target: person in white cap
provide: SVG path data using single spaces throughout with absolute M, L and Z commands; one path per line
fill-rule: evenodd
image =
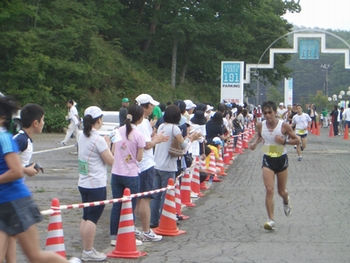
M 207 119 L 208 121 L 212 116 L 212 110 L 215 108 L 213 106 L 209 105 L 207 105 L 206 112 L 205 111 L 205 116 Z
M 98 132 L 102 125 L 102 112 L 100 108 L 95 106 L 91 106 L 86 109 L 84 113 L 83 123 L 84 125 L 83 133 L 79 136 L 78 145 L 79 143 L 78 154 L 78 166 L 79 176 L 78 187 L 83 203 L 106 200 L 107 194 L 106 186 L 107 180 L 107 173 L 106 164 L 112 165 L 114 161 L 114 158 L 110 150 L 111 142 L 109 136 L 100 136 Z M 97 223 L 103 212 L 104 206 L 83 207 L 83 214 L 80 226 L 80 233 L 83 246 L 83 250 L 81 258 L 84 261 L 103 261 L 108 257 L 103 253 L 99 252 L 93 247 Z
M 138 163 L 140 170 L 139 178 L 140 180 L 140 192 L 144 192 L 154 190 L 155 164 L 153 149 L 155 145 L 169 140 L 169 136 L 165 136 L 162 134 L 153 134 L 153 128 L 155 121 L 150 122 L 148 118 L 152 114 L 154 106 L 159 105 L 159 102 L 154 100 L 149 94 L 141 94 L 135 99 L 138 104 L 144 108 L 144 117 L 142 122 L 136 127 L 145 137 L 146 145 L 144 149 L 143 157 L 142 161 Z M 135 236 L 142 241 L 158 241 L 162 240 L 162 236 L 155 234 L 150 227 L 151 212 L 150 207 L 151 196 L 147 195 L 142 197 L 138 198 L 137 203 L 136 212 L 139 216 L 142 227 L 142 232 L 135 228 Z
M 193 115 L 194 110 L 197 106 L 190 100 L 184 100 L 184 101 L 186 105 L 186 110 L 185 114 L 182 115 L 185 116 L 188 120 L 189 122 L 191 118 L 192 113 Z
M 282 119 L 284 119 L 286 114 L 289 112 L 287 111 L 289 110 L 285 109 L 284 104 L 285 103 L 281 102 L 280 101 L 279 106 L 277 110 L 277 118 Z

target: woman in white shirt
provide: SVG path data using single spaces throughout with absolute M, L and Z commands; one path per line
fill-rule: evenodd
M 106 164 L 112 165 L 114 161 L 114 158 L 110 150 L 111 141 L 108 136 L 101 137 L 98 132 L 102 125 L 102 113 L 101 109 L 95 106 L 91 106 L 85 110 L 83 122 L 84 126 L 83 134 L 79 138 L 78 160 L 79 166 L 79 178 L 78 187 L 82 198 L 82 202 L 86 202 L 101 201 L 106 199 L 106 193 L 107 175 Z M 84 261 L 102 261 L 106 259 L 106 255 L 95 250 L 93 247 L 94 240 L 96 232 L 96 225 L 104 209 L 104 205 L 88 207 L 83 208 L 83 215 L 80 227 L 80 233 L 83 245 L 83 250 L 81 259 Z

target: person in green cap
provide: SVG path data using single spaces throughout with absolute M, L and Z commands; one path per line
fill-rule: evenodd
M 129 99 L 127 98 L 123 98 L 122 101 L 122 105 L 119 111 L 119 119 L 120 127 L 124 125 L 125 123 L 126 117 L 128 113 Z

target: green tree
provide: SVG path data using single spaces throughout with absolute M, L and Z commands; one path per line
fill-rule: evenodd
M 271 86 L 267 88 L 266 96 L 267 94 L 267 100 L 272 101 L 273 101 L 278 105 L 279 102 L 284 101 L 284 99 L 283 94 L 280 93 L 275 86 Z

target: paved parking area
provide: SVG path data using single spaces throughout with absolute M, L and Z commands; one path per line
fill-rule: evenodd
M 245 150 L 244 154 L 238 156 L 227 172 L 229 176 L 223 177 L 223 182 L 213 184 L 204 197 L 195 200 L 196 208 L 184 208 L 183 213 L 191 217 L 187 220 L 180 221 L 179 228 L 188 232 L 178 237 L 164 237 L 161 242 L 144 244 L 136 249 L 148 252 L 147 256 L 137 259 L 108 259 L 107 262 L 165 262 L 169 263 L 186 262 L 305 262 L 350 262 L 350 208 L 350 157 L 350 141 L 344 139 L 340 136 L 329 138 L 328 128 L 321 128 L 321 136 L 309 135 L 307 148 L 303 153 L 303 159 L 300 163 L 292 146 L 288 146 L 289 156 L 289 177 L 287 186 L 293 207 L 292 217 L 286 218 L 283 212 L 282 200 L 275 192 L 275 210 L 276 230 L 269 232 L 263 229 L 263 225 L 267 218 L 264 201 L 265 193 L 261 175 L 261 145 L 255 151 Z M 77 188 L 77 156 L 69 154 L 75 147 L 70 147 L 57 150 L 35 154 L 32 161 L 39 161 L 45 169 L 45 173 L 26 180 L 33 192 L 36 200 L 42 210 L 48 209 L 52 198 L 59 198 L 62 204 L 80 203 L 80 197 Z M 81 245 L 79 235 L 79 226 L 81 210 L 62 211 L 66 250 L 68 256 L 81 256 Z M 101 251 L 109 251 L 113 249 L 109 244 L 109 218 L 111 207 L 107 205 L 98 226 L 95 247 Z M 56 134 L 42 134 L 35 138 L 34 146 L 36 151 L 58 147 L 57 141 L 63 136 Z M 41 241 L 44 247 L 48 222 L 48 217 L 38 225 Z M 27 262 L 21 254 L 17 262 Z

